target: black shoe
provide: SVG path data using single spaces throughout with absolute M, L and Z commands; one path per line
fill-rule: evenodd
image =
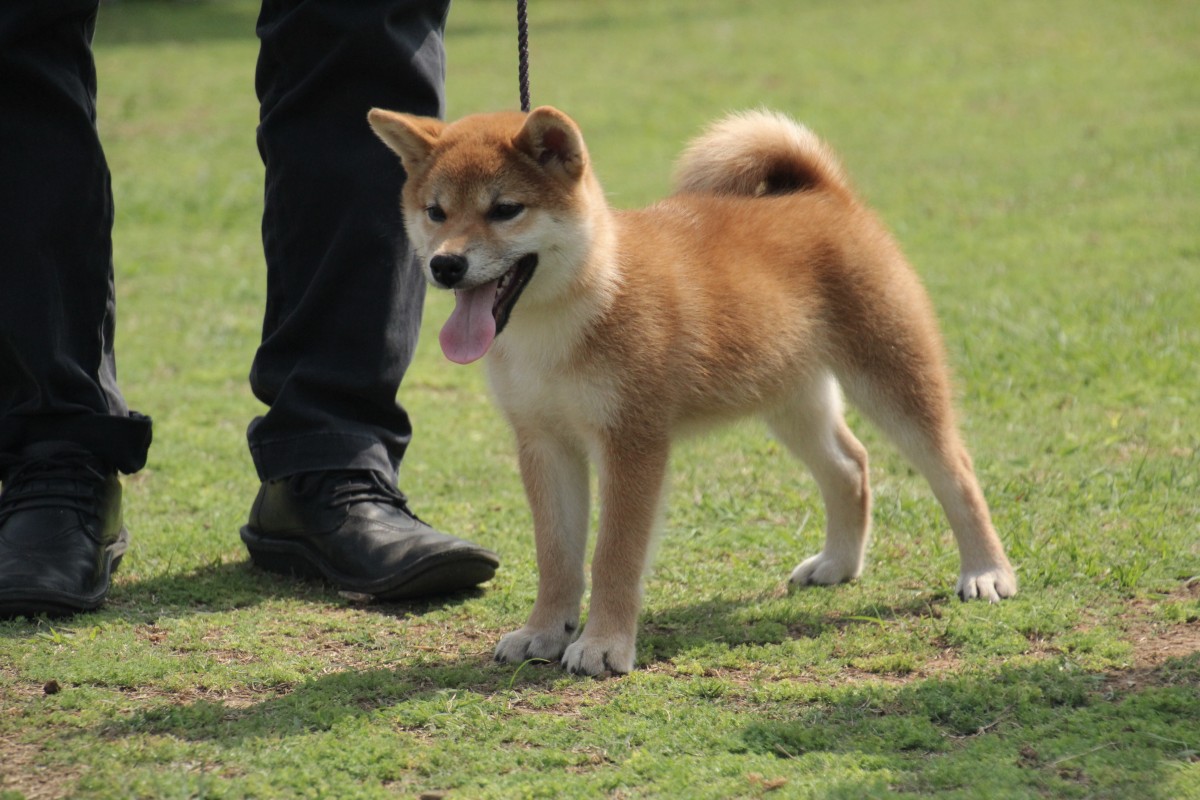
M 377 473 L 365 470 L 306 473 L 264 482 L 254 503 L 248 523 L 240 534 L 255 564 L 268 571 L 323 579 L 341 589 L 385 601 L 448 593 L 472 587 L 492 578 L 500 560 L 492 551 L 437 531 L 418 519 L 407 506 L 406 497 Z
M 120 483 L 115 472 L 86 451 L 68 443 L 44 443 L 26 448 L 0 476 L 4 484 L 0 493 L 0 618 L 37 615 L 62 616 L 98 608 L 107 596 L 111 578 L 127 548 L 129 536 L 122 524 Z

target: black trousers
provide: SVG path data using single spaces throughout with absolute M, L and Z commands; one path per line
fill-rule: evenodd
M 351 467 L 396 473 L 411 435 L 410 420 L 395 396 L 415 346 L 425 288 L 403 234 L 397 196 L 404 176 L 394 155 L 376 141 L 364 118 L 372 105 L 438 117 L 444 112 L 444 27 L 449 0 L 263 0 L 257 31 L 261 43 L 255 83 L 261 108 L 258 144 L 266 169 L 262 230 L 267 270 L 267 295 L 261 344 L 250 371 L 251 388 L 268 409 L 248 426 L 249 446 L 261 479 L 305 471 Z M 143 467 L 151 437 L 151 419 L 128 408 L 117 385 L 114 351 L 115 314 L 111 234 L 113 210 L 109 173 L 96 129 L 96 77 L 91 48 L 99 0 L 4 0 L 0 5 L 0 465 L 29 444 L 49 440 L 75 441 L 127 474 Z

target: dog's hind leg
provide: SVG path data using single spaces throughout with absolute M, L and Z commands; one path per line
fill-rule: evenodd
M 870 496 L 867 453 L 845 424 L 840 390 L 832 374 L 822 373 L 784 405 L 764 415 L 767 424 L 778 439 L 810 469 L 819 487 L 826 510 L 826 536 L 821 553 L 808 558 L 795 568 L 790 578 L 791 585 L 832 584 L 857 578 L 861 572 L 870 528 Z
M 571 641 L 578 627 L 584 584 L 584 567 L 589 517 L 589 477 L 587 455 L 581 444 L 532 427 L 516 429 L 522 479 L 533 516 L 539 577 L 537 598 L 525 626 L 502 637 L 495 650 L 497 661 L 517 663 L 530 659 L 558 660 Z
M 949 378 L 936 353 L 916 351 L 890 361 L 886 377 L 862 370 L 850 371 L 840 377 L 849 399 L 883 429 L 905 456 L 925 477 L 948 517 L 960 554 L 960 576 L 955 590 L 963 600 L 978 598 L 994 602 L 1017 593 L 1016 577 L 996 533 L 969 454 L 959 434 L 951 405 Z

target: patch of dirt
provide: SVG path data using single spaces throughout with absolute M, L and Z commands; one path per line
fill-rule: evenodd
M 1200 623 L 1182 623 L 1174 625 L 1160 625 L 1138 624 L 1127 631 L 1134 648 L 1134 668 L 1157 667 L 1169 659 L 1183 657 L 1200 652 Z
M 612 683 L 597 681 L 588 683 L 581 683 L 575 686 L 541 691 L 532 687 L 518 692 L 508 704 L 508 708 L 519 713 L 539 714 L 549 714 L 566 717 L 579 717 L 585 709 L 606 703 L 613 694 Z M 557 665 L 546 665 L 545 669 L 558 669 Z
M 1162 669 L 1167 662 L 1200 653 L 1200 622 L 1187 622 L 1170 624 L 1154 620 L 1152 616 L 1153 605 L 1148 601 L 1140 600 L 1131 604 L 1130 610 L 1123 618 L 1127 640 L 1133 645 L 1133 662 L 1128 669 L 1111 671 L 1105 676 L 1105 687 L 1110 691 L 1135 692 L 1148 688 L 1172 684 L 1176 679 L 1169 670 Z M 1200 581 L 1192 580 L 1175 594 L 1188 598 L 1200 595 Z
M 81 767 L 56 765 L 46 766 L 39 759 L 40 745 L 16 741 L 11 737 L 0 736 L 0 750 L 3 754 L 4 769 L 0 771 L 0 791 L 17 791 L 28 800 L 43 800 L 65 797 L 70 788 L 76 785 L 83 771 Z

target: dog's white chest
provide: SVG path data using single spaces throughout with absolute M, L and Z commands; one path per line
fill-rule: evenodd
M 494 358 L 489 361 L 489 377 L 498 402 L 510 418 L 521 419 L 540 426 L 557 426 L 578 435 L 605 428 L 617 409 L 617 394 L 611 381 L 596 375 L 562 368 L 538 368 L 511 358 Z

